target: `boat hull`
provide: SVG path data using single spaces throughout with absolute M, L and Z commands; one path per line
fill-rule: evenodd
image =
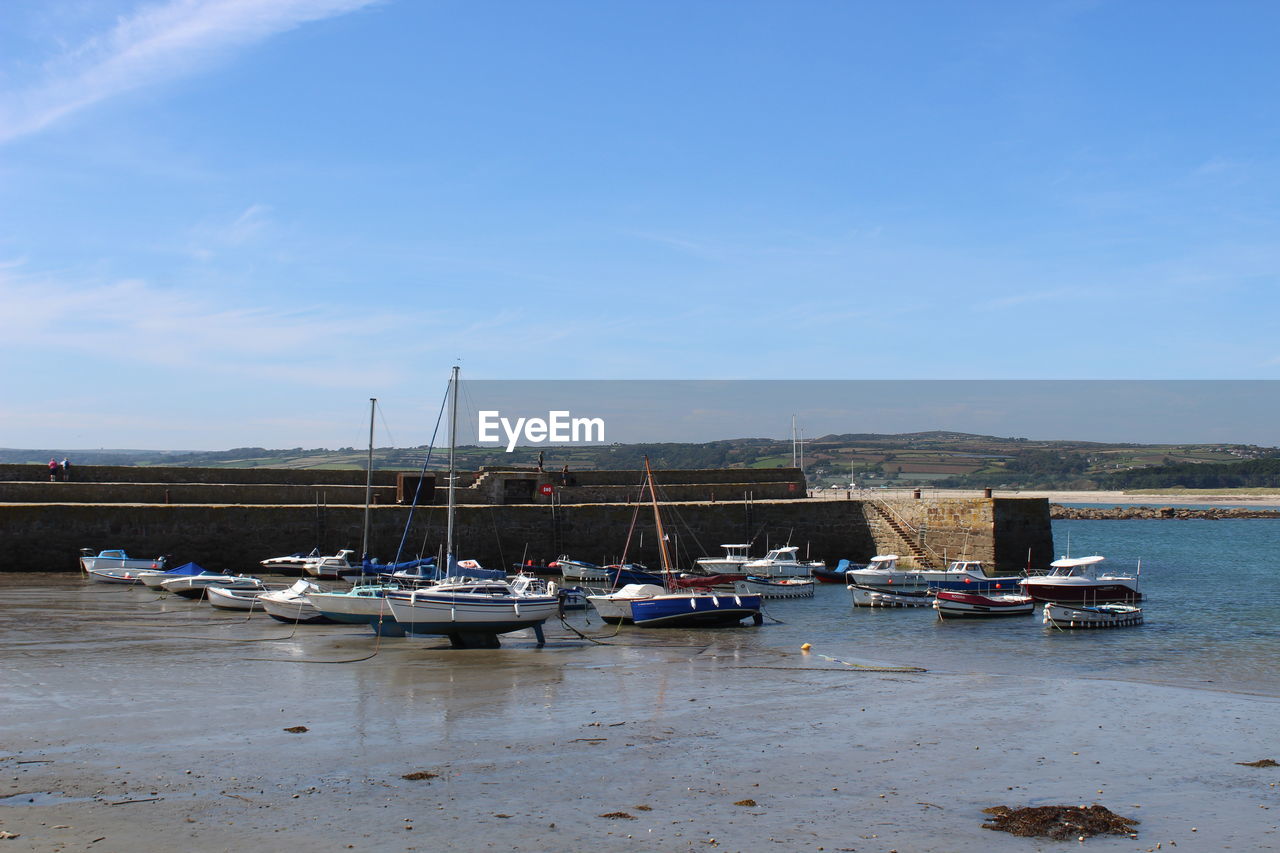
M 1023 591 L 1037 601 L 1046 602 L 1085 604 L 1125 603 L 1138 601 L 1142 599 L 1141 593 L 1131 585 L 1101 580 L 1089 583 L 1054 583 L 1038 578 L 1027 578 L 1019 582 Z
M 744 619 L 751 618 L 757 624 L 761 624 L 762 618 L 760 611 L 762 600 L 760 595 L 714 594 L 710 595 L 665 595 L 633 601 L 631 605 L 632 621 L 639 627 L 658 628 L 662 627 L 681 628 L 727 627 L 737 625 Z
M 1045 625 L 1062 629 L 1100 629 L 1138 626 L 1143 624 L 1142 608 L 1120 604 L 1089 606 L 1077 606 L 1050 602 L 1044 606 L 1043 621 Z
M 1034 613 L 1035 601 L 1028 596 L 1013 595 L 1009 596 L 992 596 L 943 590 L 938 592 L 933 605 L 940 618 L 987 618 L 1026 615 Z
M 917 591 L 902 589 L 891 591 L 865 585 L 848 584 L 854 607 L 906 608 L 911 607 L 928 607 L 932 605 L 933 598 L 924 590 Z
M 793 578 L 775 579 L 766 579 L 749 577 L 733 583 L 733 591 L 739 595 L 759 595 L 766 599 L 809 598 L 814 597 L 815 583 L 812 579 Z
M 262 591 L 254 590 L 239 590 L 210 585 L 206 590 L 205 598 L 212 607 L 225 610 L 262 612 L 263 608 L 257 600 Z
M 558 596 L 527 596 L 518 601 L 498 597 L 485 601 L 483 596 L 470 596 L 463 594 L 420 592 L 414 593 L 395 593 L 387 595 L 387 601 L 398 624 L 408 633 L 440 635 L 469 634 L 503 634 L 534 627 L 556 615 L 559 609 Z

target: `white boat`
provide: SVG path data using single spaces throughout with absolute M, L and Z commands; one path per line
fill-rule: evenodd
M 256 577 L 210 573 L 172 578 L 164 581 L 161 585 L 161 589 L 182 597 L 196 599 L 203 598 L 208 587 L 215 586 L 245 590 L 249 589 L 266 590 L 265 584 Z
M 666 593 L 665 587 L 653 584 L 627 584 L 615 592 L 587 595 L 587 601 L 596 611 L 602 620 L 612 623 L 633 623 L 632 603 L 637 600 L 649 599 Z
M 1116 604 L 1082 605 L 1047 602 L 1043 609 L 1043 621 L 1045 625 L 1062 629 L 1088 629 L 1115 628 L 1143 625 L 1143 610 L 1133 605 Z
M 797 578 L 762 578 L 749 576 L 733 583 L 733 591 L 739 594 L 760 595 L 766 599 L 804 598 L 814 596 L 815 583 L 813 579 Z
M 305 571 L 306 561 L 314 559 L 318 559 L 322 557 L 317 547 L 308 553 L 298 552 L 291 555 L 264 559 L 259 564 L 268 572 L 281 574 L 300 573 Z
M 888 590 L 911 590 L 948 589 L 969 592 L 1017 592 L 1020 576 L 995 576 L 987 574 L 980 561 L 964 560 L 952 561 L 945 570 L 925 569 L 901 569 L 897 567 L 898 555 L 876 555 L 865 567 L 850 569 L 845 573 L 849 582 L 864 586 L 870 586 Z
M 749 553 L 751 545 L 747 544 L 721 544 L 726 553 L 721 557 L 708 557 L 700 558 L 695 561 L 699 571 L 707 575 L 724 574 L 746 574 L 742 567 L 751 560 Z
M 1142 598 L 1139 587 L 1139 575 L 1118 575 L 1101 572 L 1099 564 L 1105 561 L 1104 557 L 1095 555 L 1081 558 L 1062 558 L 1051 563 L 1051 570 L 1048 574 L 1032 576 L 1019 581 L 1023 591 L 1038 601 L 1086 604 L 1095 604 L 1138 601 Z
M 608 570 L 601 566 L 587 562 L 571 559 L 567 556 L 560 556 L 555 562 L 565 580 L 590 581 L 601 581 L 608 580 L 609 576 Z
M 83 571 L 114 569 L 143 570 L 156 570 L 163 571 L 166 559 L 164 556 L 153 558 L 129 558 L 124 550 L 117 549 L 103 550 L 94 556 L 92 549 L 81 549 L 80 564 Z
M 448 636 L 455 647 L 495 647 L 498 635 L 531 628 L 540 636 L 542 623 L 556 615 L 559 609 L 558 595 L 536 591 L 527 581 L 481 580 L 449 578 L 431 587 L 385 592 L 385 599 L 396 621 L 406 633 Z
M 940 618 L 962 617 L 967 618 L 977 618 L 1022 615 L 1031 615 L 1034 611 L 1035 601 L 1029 596 L 1018 593 L 985 593 L 954 590 L 937 590 L 933 606 Z
M 360 574 L 363 567 L 358 563 L 352 563 L 349 558 L 354 556 L 355 551 L 348 549 L 342 549 L 336 555 L 308 558 L 304 561 L 303 570 L 307 575 L 324 579 L 337 579 L 345 575 Z
M 258 603 L 269 616 L 283 622 L 308 624 L 327 623 L 332 621 L 308 600 L 307 594 L 325 592 L 324 588 L 306 579 L 299 579 L 287 589 L 261 593 L 258 598 Z
M 143 584 L 152 589 L 163 590 L 163 583 L 168 580 L 181 577 L 186 577 L 204 574 L 211 574 L 205 569 L 192 561 L 175 568 L 164 571 L 146 571 L 140 573 L 140 579 Z
M 96 582 L 113 584 L 142 585 L 144 574 L 164 574 L 158 570 L 114 569 L 103 569 L 95 568 L 87 570 L 88 578 Z
M 360 584 L 347 591 L 312 592 L 307 595 L 308 601 L 322 614 L 335 623 L 370 625 L 377 634 L 385 636 L 404 636 L 404 632 L 395 621 L 385 597 L 385 592 L 404 588 L 395 584 Z
M 509 583 L 502 574 L 492 580 L 461 577 L 464 572 L 483 572 L 480 568 L 468 569 L 455 560 L 454 545 L 456 498 L 456 473 L 455 458 L 459 367 L 452 369 L 449 394 L 450 403 L 449 460 L 444 578 L 435 585 L 406 590 L 387 590 L 384 596 L 397 623 L 408 633 L 448 636 L 453 646 L 468 648 L 493 648 L 499 646 L 499 635 L 532 628 L 540 645 L 544 643 L 541 624 L 560 610 L 559 598 L 536 586 L 529 576 L 521 576 Z
M 886 607 L 890 608 L 907 607 L 928 607 L 932 605 L 933 598 L 926 590 L 917 590 L 899 589 L 891 591 L 882 588 L 855 584 L 848 584 L 854 607 Z
M 744 562 L 739 571 L 743 574 L 765 578 L 796 577 L 806 578 L 811 577 L 813 568 L 824 564 L 816 562 L 802 562 L 797 559 L 798 546 L 785 546 L 769 550 L 764 558 Z
M 208 603 L 215 609 L 263 612 L 263 608 L 258 600 L 259 596 L 270 590 L 254 588 L 243 589 L 215 586 L 208 586 L 205 591 L 205 597 Z

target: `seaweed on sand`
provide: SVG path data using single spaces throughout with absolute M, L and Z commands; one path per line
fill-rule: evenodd
M 1134 826 L 1141 821 L 1120 816 L 1101 805 L 1094 804 L 1090 806 L 1048 806 L 1013 808 L 1006 806 L 996 806 L 982 810 L 992 816 L 983 824 L 984 828 L 1008 832 L 1015 835 L 1029 837 L 1049 837 L 1060 841 L 1072 837 L 1082 838 L 1102 834 L 1111 834 L 1137 836 Z

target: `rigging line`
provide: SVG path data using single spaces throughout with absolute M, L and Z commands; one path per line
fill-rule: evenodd
M 410 509 L 395 556 L 394 563 L 399 563 L 404 550 L 408 535 L 419 500 L 423 484 L 439 430 L 443 418 L 449 395 L 449 390 L 447 389 L 442 402 L 430 443 L 419 473 L 419 477 Z
M 384 408 L 380 402 L 375 405 L 379 419 L 383 426 L 384 433 L 387 437 L 388 447 L 395 448 L 395 441 L 385 417 Z

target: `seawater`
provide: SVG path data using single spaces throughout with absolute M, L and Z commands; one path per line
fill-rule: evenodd
M 1122 573 L 1136 572 L 1140 560 L 1145 625 L 1123 629 L 1064 631 L 1042 625 L 1039 608 L 1034 616 L 940 621 L 933 609 L 852 608 L 848 591 L 841 585 L 820 585 L 815 599 L 767 602 L 767 614 L 785 624 L 771 621 L 748 642 L 790 652 L 806 642 L 813 644 L 813 654 L 823 653 L 852 662 L 906 664 L 947 671 L 1095 678 L 1161 683 L 1280 696 L 1280 519 L 1191 520 L 1073 520 L 1052 522 L 1057 555 L 1065 555 L 1069 538 L 1071 556 L 1104 555 L 1107 567 Z

